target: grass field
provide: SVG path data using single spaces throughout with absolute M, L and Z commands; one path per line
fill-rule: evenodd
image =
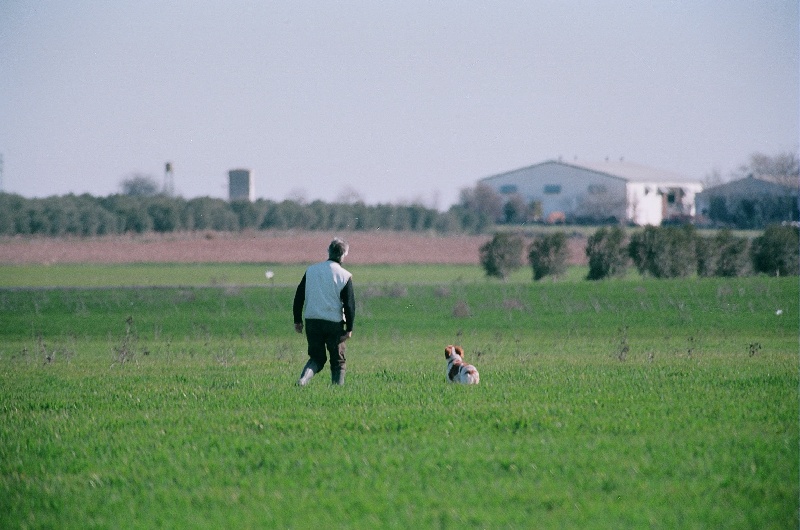
M 112 264 L 0 265 L 0 287 L 54 287 L 186 286 L 296 286 L 305 269 L 305 265 L 267 264 L 220 264 L 216 263 L 184 264 Z M 480 267 L 473 265 L 348 265 L 347 269 L 352 271 L 360 285 L 381 284 L 447 284 L 453 282 L 486 282 L 486 275 Z M 533 271 L 527 266 L 512 273 L 505 283 L 530 283 Z M 562 281 L 570 282 L 584 280 L 589 268 L 576 266 L 570 268 Z M 270 280 L 266 278 L 267 270 L 274 274 Z M 634 272 L 630 272 L 632 278 L 638 275 Z
M 303 389 L 293 385 L 305 360 L 305 340 L 292 331 L 290 305 L 300 267 L 275 268 L 275 284 L 265 281 L 264 266 L 182 266 L 166 280 L 158 266 L 47 268 L 31 286 L 64 285 L 71 288 L 27 288 L 23 270 L 3 268 L 0 295 L 0 527 L 5 528 L 234 528 L 460 528 L 796 528 L 798 524 L 798 416 L 798 280 L 786 278 L 532 282 L 528 273 L 507 283 L 485 281 L 455 267 L 398 268 L 364 267 L 357 271 L 358 321 L 348 352 L 347 385 L 332 388 L 327 369 Z M 458 342 L 482 374 L 479 387 L 461 387 L 445 384 L 443 347 Z M 108 288 L 123 285 L 158 285 L 173 282 L 181 287 Z

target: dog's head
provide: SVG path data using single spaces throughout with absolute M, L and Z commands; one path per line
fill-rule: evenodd
M 463 348 L 459 346 L 449 345 L 445 349 L 445 358 L 448 359 L 454 355 L 458 355 L 463 361 L 464 353 Z

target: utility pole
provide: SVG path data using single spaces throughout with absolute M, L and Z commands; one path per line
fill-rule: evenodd
M 0 155 L 0 192 L 1 194 L 4 190 L 3 168 L 3 156 L 1 152 Z

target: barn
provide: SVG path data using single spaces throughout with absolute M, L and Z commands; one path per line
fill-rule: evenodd
M 750 175 L 743 178 L 708 188 L 696 196 L 697 214 L 704 223 L 712 223 L 735 226 L 741 228 L 760 228 L 774 222 L 798 222 L 798 186 L 796 180 L 790 179 L 793 185 L 787 185 L 787 179 L 782 180 L 774 177 Z
M 703 189 L 702 183 L 678 174 L 650 168 L 621 160 L 595 163 L 566 163 L 560 160 L 552 160 L 481 179 L 479 183 L 491 187 L 507 202 L 517 196 L 536 210 L 541 219 L 551 222 L 600 222 L 611 221 L 632 223 L 638 225 L 659 225 L 664 221 L 691 219 L 695 214 L 695 195 Z

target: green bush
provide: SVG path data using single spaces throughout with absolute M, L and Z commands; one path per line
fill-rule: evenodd
M 626 234 L 619 226 L 609 228 L 603 227 L 596 231 L 587 241 L 586 253 L 589 263 L 588 280 L 598 280 L 603 278 L 624 276 L 627 271 L 629 260 L 628 252 L 625 244 Z
M 519 269 L 522 265 L 522 253 L 524 244 L 521 236 L 511 233 L 503 232 L 494 234 L 493 239 L 480 247 L 480 263 L 486 272 L 487 276 L 496 277 L 504 279 L 513 271 Z
M 644 275 L 649 275 L 656 278 L 666 278 L 687 277 L 695 272 L 697 260 L 696 255 L 696 230 L 690 225 L 679 227 L 658 227 L 648 226 L 642 231 L 632 235 L 629 246 L 629 254 L 639 272 Z
M 750 263 L 748 253 L 748 240 L 743 237 L 737 237 L 727 228 L 710 237 L 699 238 L 696 246 L 697 258 L 697 272 L 699 276 L 708 277 L 714 276 L 723 277 L 737 277 L 747 275 Z
M 540 234 L 536 236 L 530 245 L 528 251 L 528 255 L 529 263 L 533 270 L 533 277 L 536 282 L 546 276 L 560 276 L 566 271 L 568 255 L 567 238 L 563 232 L 556 232 L 551 234 Z
M 798 228 L 792 226 L 770 225 L 763 234 L 753 240 L 750 253 L 754 271 L 774 276 L 800 275 L 800 263 L 798 247 L 799 233 Z

